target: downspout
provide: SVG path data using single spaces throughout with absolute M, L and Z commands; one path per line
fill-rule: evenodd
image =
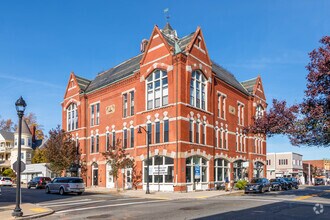
M 176 176 L 175 185 L 178 186 L 178 175 L 179 157 L 178 159 L 179 155 L 178 134 L 179 136 L 178 131 L 179 128 L 178 123 L 178 68 L 179 60 L 177 55 L 182 52 L 177 42 L 175 42 L 174 52 L 176 64 L 176 100 L 176 165 L 177 163 L 176 170 Z M 181 192 L 181 187 L 180 190 Z

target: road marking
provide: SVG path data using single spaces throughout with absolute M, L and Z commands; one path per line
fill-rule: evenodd
M 30 210 L 34 212 L 40 213 L 44 212 L 49 211 L 49 210 L 42 208 L 31 208 Z
M 109 207 L 113 207 L 124 206 L 131 205 L 144 204 L 151 203 L 164 202 L 164 200 L 157 200 L 155 201 L 146 201 L 138 202 L 126 203 L 118 204 L 114 204 L 99 206 L 91 207 L 81 208 L 66 210 L 55 212 L 58 213 L 64 213 L 78 211 L 82 211 L 86 210 L 97 209 Z
M 36 203 L 36 205 L 43 205 L 41 206 L 49 205 L 62 204 L 74 202 L 79 201 L 89 201 L 92 199 L 82 199 L 80 200 L 77 199 L 73 200 L 68 200 L 60 202 L 59 200 L 59 202 L 45 203 Z
M 301 196 L 294 199 L 295 200 L 299 200 L 297 201 L 301 200 L 304 200 L 315 196 L 319 196 L 316 194 L 311 194 L 309 195 Z
M 103 202 L 107 200 L 95 200 L 93 201 L 77 202 L 77 203 L 61 204 L 51 205 L 45 206 L 43 207 L 48 207 L 48 208 L 52 207 L 56 207 L 65 205 L 68 206 L 74 205 L 78 205 L 82 204 L 81 205 L 93 203 Z

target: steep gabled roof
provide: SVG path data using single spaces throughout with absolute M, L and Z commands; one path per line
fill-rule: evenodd
M 108 70 L 101 73 L 92 81 L 91 82 L 86 91 L 86 93 L 88 93 L 108 85 L 125 78 L 130 76 L 133 75 L 134 71 L 138 70 L 140 67 L 140 61 L 143 55 L 143 53 L 142 53 Z
M 14 133 L 13 132 L 3 131 L 5 130 L 0 130 L 0 133 L 5 140 L 12 141 L 14 140 Z
M 27 120 L 22 120 L 22 132 L 21 130 L 22 134 L 25 134 L 32 135 L 32 134 L 26 121 Z M 16 133 L 18 133 L 18 126 L 15 132 Z
M 253 90 L 255 85 L 256 85 L 257 77 L 252 79 L 251 79 L 241 82 L 241 83 L 246 90 L 251 94 L 253 94 Z
M 82 77 L 75 75 L 79 88 L 83 91 L 85 91 L 91 82 L 91 80 L 86 79 Z
M 215 73 L 218 78 L 230 85 L 237 89 L 243 93 L 247 95 L 249 95 L 249 94 L 245 88 L 238 82 L 234 75 L 219 65 L 212 61 L 212 71 Z

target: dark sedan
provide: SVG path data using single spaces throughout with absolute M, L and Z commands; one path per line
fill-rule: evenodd
M 269 180 L 265 178 L 255 178 L 257 179 L 252 179 L 250 183 L 248 183 L 245 187 L 245 194 L 251 192 L 255 192 L 264 193 L 266 191 L 270 192 L 269 191 L 271 190 L 271 186 Z
M 299 187 L 299 184 L 297 179 L 292 177 L 288 178 L 284 178 L 285 181 L 287 181 L 289 185 L 289 189 L 295 188 L 296 189 L 300 188 Z
M 272 190 L 277 191 L 288 190 L 289 186 L 288 182 L 287 182 L 282 178 L 278 178 L 274 179 L 270 179 L 270 182 Z
M 325 181 L 321 178 L 315 178 L 314 183 L 315 187 L 317 185 L 325 185 Z
M 27 188 L 30 189 L 31 187 L 35 187 L 37 189 L 41 188 L 45 188 L 46 184 L 50 182 L 51 182 L 51 178 L 47 177 L 35 177 L 27 183 Z

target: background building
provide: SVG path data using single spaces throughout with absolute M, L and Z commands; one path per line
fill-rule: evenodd
M 267 178 L 270 179 L 278 177 L 294 177 L 300 180 L 303 185 L 305 183 L 305 179 L 303 175 L 303 167 L 302 158 L 303 156 L 297 153 L 291 152 L 284 152 L 282 153 L 267 153 Z
M 11 164 L 10 163 L 11 151 L 14 145 L 14 133 L 1 130 L 0 133 L 0 170 L 1 172 L 5 170 L 6 168 L 10 168 Z
M 244 133 L 244 127 L 252 123 L 255 117 L 260 117 L 266 107 L 266 100 L 260 76 L 240 83 L 234 75 L 210 59 L 201 28 L 188 35 L 180 38 L 170 25 L 166 24 L 162 30 L 155 26 L 149 39 L 141 42 L 141 54 L 97 75 L 95 79 L 89 80 L 71 73 L 62 104 L 62 127 L 70 132 L 78 142 L 87 166 L 87 171 L 84 177 L 87 186 L 114 187 L 113 178 L 109 173 L 111 167 L 101 153 L 115 147 L 116 140 L 120 140 L 120 145 L 135 159 L 137 170 L 127 167 L 120 177 L 119 184 L 127 188 L 132 186 L 132 172 L 142 172 L 142 181 L 139 187 L 146 187 L 146 169 L 147 150 L 146 135 L 136 133 L 140 125 L 150 132 L 149 138 L 150 148 L 150 174 L 149 178 L 151 190 L 182 191 L 212 188 L 215 183 L 226 179 L 233 180 L 266 176 L 266 136 Z M 161 165 L 163 172 L 159 175 L 151 170 Z
M 321 160 L 305 160 L 303 161 L 305 168 L 310 167 L 310 170 L 306 169 L 306 176 L 309 175 L 310 174 L 311 181 L 314 182 L 314 178 L 317 177 L 324 178 L 322 179 L 328 180 L 330 177 L 330 159 L 323 159 Z M 309 174 L 308 173 L 309 170 Z

